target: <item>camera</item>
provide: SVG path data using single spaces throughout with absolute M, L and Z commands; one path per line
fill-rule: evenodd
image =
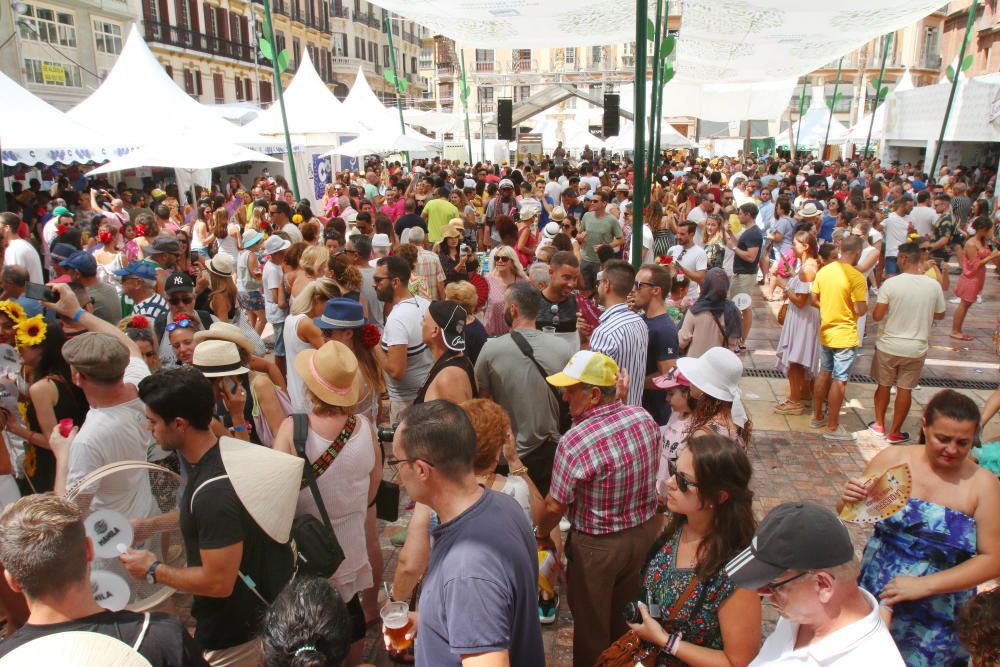
M 623 616 L 628 623 L 637 624 L 642 624 L 642 615 L 639 607 L 640 601 L 629 601 L 623 609 Z M 659 605 L 653 604 L 647 604 L 647 610 L 651 618 L 655 619 L 659 619 L 660 613 Z
M 376 432 L 377 438 L 381 442 L 392 442 L 396 431 L 396 427 L 378 427 Z
M 463 243 L 460 246 L 460 253 L 463 254 L 468 254 L 470 250 L 469 246 L 467 244 Z

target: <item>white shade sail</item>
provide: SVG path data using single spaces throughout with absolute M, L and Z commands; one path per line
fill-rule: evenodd
M 372 154 L 383 155 L 414 151 L 427 151 L 433 149 L 435 142 L 411 135 L 395 134 L 383 132 L 372 132 L 365 134 L 334 149 L 323 154 L 323 156 L 336 156 L 359 157 Z
M 635 132 L 634 123 L 622 121 L 618 135 L 607 139 L 604 144 L 610 149 L 617 151 L 634 151 Z M 664 122 L 660 134 L 660 149 L 691 148 L 695 145 L 686 137 L 682 135 L 668 123 Z M 646 139 L 648 143 L 648 133 Z
M 0 106 L 0 142 L 3 164 L 14 165 L 21 163 L 26 165 L 100 161 L 116 157 L 128 149 L 123 147 L 115 148 L 115 142 L 103 133 L 76 121 L 30 92 L 0 71 L 0 98 L 3 102 Z
M 189 170 L 209 169 L 242 162 L 254 161 L 265 162 L 279 162 L 279 160 L 264 154 L 236 144 L 227 144 L 202 140 L 190 141 L 179 138 L 172 143 L 159 143 L 146 145 L 89 172 L 94 175 L 145 167 L 156 167 Z

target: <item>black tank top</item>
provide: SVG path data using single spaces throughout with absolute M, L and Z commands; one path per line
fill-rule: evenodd
M 436 361 L 432 367 L 424 384 L 419 391 L 414 401 L 414 404 L 420 404 L 424 402 L 426 393 L 429 388 L 438 374 L 448 367 L 458 367 L 465 371 L 469 379 L 473 398 L 477 398 L 477 389 L 475 379 L 474 367 L 468 357 L 463 353 L 453 352 L 449 352 Z

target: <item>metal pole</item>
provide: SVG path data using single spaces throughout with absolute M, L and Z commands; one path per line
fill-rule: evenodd
M 663 123 L 663 115 L 662 111 L 664 95 L 665 63 L 658 62 L 660 54 L 658 50 L 657 66 L 659 72 L 654 135 L 655 139 L 654 150 L 654 168 L 661 155 L 661 139 Z M 664 0 L 663 19 L 662 33 L 659 38 L 659 48 L 661 51 L 663 42 L 669 35 L 669 0 Z
M 272 46 L 272 69 L 278 103 L 281 115 L 290 178 L 289 179 L 295 198 L 298 202 L 300 198 L 292 148 L 288 127 L 285 107 L 283 97 L 283 90 L 278 60 L 278 50 L 274 36 L 270 5 L 270 0 L 262 0 L 267 35 L 270 39 Z
M 634 123 L 634 157 L 633 164 L 634 182 L 632 207 L 633 225 L 631 251 L 630 255 L 632 264 L 636 269 L 640 268 L 642 257 L 643 208 L 645 197 L 645 176 L 644 171 L 646 92 L 646 52 L 648 9 L 647 0 L 636 0 L 636 18 L 635 39 L 636 47 L 634 96 L 635 94 Z
M 656 130 L 658 89 L 661 69 L 659 61 L 660 46 L 662 39 L 663 9 L 663 0 L 657 0 L 653 45 L 653 63 L 650 106 L 651 114 L 649 124 L 649 154 L 646 161 L 646 173 L 652 182 L 652 176 L 656 158 Z M 646 81 L 644 76 L 641 83 L 645 86 Z
M 393 80 L 394 90 L 396 94 L 396 103 L 402 135 L 406 135 L 406 127 L 404 122 L 400 89 L 400 85 L 397 72 L 393 42 L 390 23 L 388 15 L 385 18 L 384 25 L 388 41 L 390 52 L 389 50 L 390 65 L 393 75 Z M 410 162 L 409 151 L 403 151 L 405 161 L 409 166 Z
M 824 140 L 823 151 L 819 159 L 826 159 L 826 153 L 828 146 L 828 140 L 833 118 L 834 108 L 837 102 L 837 97 L 844 57 L 843 56 L 838 60 L 838 65 L 835 85 L 833 98 L 833 102 L 830 107 L 830 116 L 828 119 L 828 123 Z
M 803 123 L 803 118 L 808 82 L 808 76 L 804 77 L 802 93 L 800 99 L 799 108 L 798 127 L 795 134 L 795 144 L 792 148 L 792 155 L 793 159 L 797 157 L 797 148 Z
M 956 67 L 941 129 L 936 146 L 929 176 L 937 182 L 936 169 L 949 118 L 952 108 L 956 91 L 966 52 L 966 47 L 970 39 L 979 0 L 973 0 L 970 7 L 965 36 L 960 50 Z
M 891 40 L 891 36 L 895 33 L 887 33 L 883 38 L 883 47 L 879 77 L 875 91 L 875 102 L 872 113 L 864 151 L 862 159 L 867 159 L 871 136 L 874 124 L 875 114 L 881 99 L 881 90 L 883 85 L 885 73 L 888 50 Z M 861 84 L 864 85 L 864 80 Z
M 469 161 L 469 165 L 473 164 L 473 157 L 471 145 L 471 136 L 468 112 L 467 97 L 464 91 L 467 86 L 465 61 L 464 58 L 464 48 L 461 53 L 462 77 L 462 91 L 460 95 L 463 105 L 465 116 L 465 131 L 467 142 Z M 479 97 L 477 92 L 477 102 Z

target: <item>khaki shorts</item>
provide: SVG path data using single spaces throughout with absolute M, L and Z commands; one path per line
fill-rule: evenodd
M 871 375 L 880 386 L 889 387 L 895 385 L 898 389 L 911 390 L 918 386 L 925 359 L 925 356 L 914 358 L 897 356 L 882 352 L 876 348 L 872 360 Z
M 256 667 L 263 664 L 263 647 L 260 639 L 255 639 L 246 643 L 224 649 L 205 651 L 203 655 L 206 661 L 213 667 Z
M 754 288 L 756 284 L 756 274 L 734 274 L 730 279 L 730 284 L 728 297 L 731 301 L 735 295 L 743 293 L 752 296 Z

